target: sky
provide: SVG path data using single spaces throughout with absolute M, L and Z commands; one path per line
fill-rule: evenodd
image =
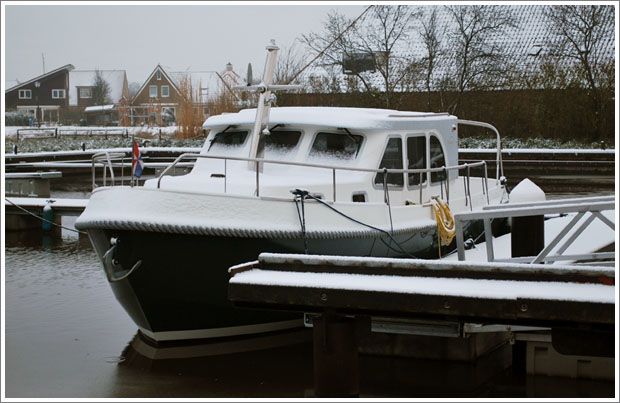
M 320 32 L 329 11 L 333 9 L 353 18 L 362 13 L 366 6 L 353 4 L 332 3 L 305 4 L 221 5 L 210 3 L 186 5 L 168 5 L 135 3 L 131 5 L 75 3 L 42 3 L 36 4 L 3 2 L 3 36 L 4 45 L 3 70 L 6 81 L 13 80 L 26 81 L 43 73 L 43 53 L 46 72 L 71 63 L 76 70 L 111 69 L 126 70 L 128 82 L 143 83 L 159 62 L 170 71 L 223 71 L 227 62 L 232 63 L 235 71 L 244 76 L 250 61 L 254 72 L 262 72 L 266 56 L 265 48 L 273 38 L 278 46 L 290 46 L 297 37 L 312 32 Z

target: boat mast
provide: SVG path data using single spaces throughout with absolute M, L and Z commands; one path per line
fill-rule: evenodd
M 268 125 L 269 123 L 269 116 L 271 105 L 275 101 L 275 97 L 271 92 L 275 90 L 292 90 L 302 88 L 298 85 L 273 85 L 273 80 L 279 47 L 275 45 L 275 41 L 271 40 L 271 45 L 266 46 L 268 53 L 265 70 L 262 82 L 257 85 L 252 85 L 251 78 L 251 69 L 248 70 L 248 82 L 246 86 L 235 86 L 234 88 L 245 91 L 254 91 L 260 94 L 258 102 L 255 121 L 252 133 L 250 153 L 249 158 L 257 158 L 258 145 L 260 140 L 260 135 L 269 135 Z M 258 168 L 255 162 L 250 161 L 248 167 L 256 169 Z
M 268 135 L 268 124 L 270 108 L 273 101 L 271 95 L 271 91 L 269 87 L 272 83 L 274 74 L 277 55 L 279 48 L 273 43 L 265 48 L 270 52 L 268 53 L 265 72 L 263 76 L 263 82 L 258 86 L 262 86 L 264 88 L 258 89 L 260 92 L 257 108 L 255 122 L 252 134 L 252 140 L 249 157 L 252 158 L 256 158 L 257 154 L 258 146 L 261 134 Z

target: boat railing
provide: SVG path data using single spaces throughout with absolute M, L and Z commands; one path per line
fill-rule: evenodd
M 107 172 L 109 172 L 111 181 L 111 186 L 115 186 L 115 180 L 114 167 L 121 167 L 121 186 L 124 182 L 124 161 L 127 156 L 125 152 L 114 152 L 104 151 L 96 153 L 92 157 L 92 164 L 91 168 L 92 182 L 92 189 L 97 188 L 96 179 L 96 167 L 100 165 L 103 169 L 103 186 L 108 186 L 107 181 Z M 113 162 L 118 162 L 120 159 L 120 164 Z
M 458 124 L 462 125 L 466 125 L 485 128 L 491 130 L 495 133 L 496 137 L 496 145 L 497 149 L 496 154 L 496 179 L 500 180 L 500 177 L 504 175 L 503 166 L 501 147 L 501 137 L 498 130 L 492 125 L 488 123 L 484 122 L 474 121 L 468 120 L 458 119 Z
M 428 185 L 430 181 L 423 181 L 425 174 L 438 173 L 443 173 L 440 185 L 442 196 L 445 188 L 445 199 L 450 202 L 450 189 L 449 172 L 464 170 L 463 183 L 465 194 L 465 203 L 471 207 L 470 174 L 471 168 L 482 167 L 483 173 L 482 180 L 482 190 L 489 204 L 487 165 L 486 161 L 482 161 L 447 167 L 443 167 L 419 169 L 378 169 L 338 166 L 263 159 L 259 158 L 207 155 L 191 153 L 184 153 L 177 158 L 161 172 L 157 180 L 157 189 L 161 187 L 162 178 L 170 171 L 174 169 L 177 164 L 184 159 L 197 158 L 224 160 L 224 194 L 227 190 L 227 161 L 245 161 L 256 164 L 256 196 L 260 198 L 260 182 L 261 164 L 273 164 L 324 169 L 332 171 L 332 190 L 333 194 L 332 201 L 336 201 L 337 188 L 336 171 L 347 171 L 373 173 L 383 173 L 385 178 L 390 174 L 419 174 L 419 203 L 423 204 L 423 192 L 424 184 Z M 387 194 L 389 187 L 384 181 L 385 198 L 388 199 Z
M 483 220 L 486 245 L 487 261 L 493 262 L 540 263 L 552 263 L 558 261 L 586 261 L 585 264 L 594 264 L 587 261 L 597 261 L 594 265 L 614 265 L 615 253 L 602 251 L 589 253 L 568 255 L 563 254 L 595 219 L 600 220 L 615 232 L 615 224 L 601 212 L 615 209 L 615 196 L 603 196 L 524 203 L 514 203 L 486 206 L 480 211 L 456 213 L 454 217 L 457 246 L 458 260 L 465 260 L 464 240 L 463 233 L 464 223 L 471 220 Z M 494 254 L 491 224 L 491 219 L 549 215 L 554 214 L 576 214 L 557 235 L 542 250 L 537 256 L 521 257 L 516 257 L 508 259 L 496 259 Z M 575 231 L 571 232 L 584 217 L 585 219 Z

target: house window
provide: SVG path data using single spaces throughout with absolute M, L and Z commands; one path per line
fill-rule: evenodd
M 52 99 L 65 99 L 66 97 L 66 93 L 64 89 L 52 89 Z
M 157 97 L 157 86 L 153 85 L 152 85 L 150 86 L 149 87 L 149 97 L 153 98 Z
M 157 72 L 157 80 L 161 80 L 161 72 L 159 69 Z
M 32 95 L 32 91 L 29 89 L 22 89 L 24 90 L 19 90 L 19 91 L 18 95 L 19 99 L 31 99 Z
M 82 98 L 92 98 L 92 88 L 88 87 L 84 87 L 86 88 L 79 88 L 79 97 Z
M 164 97 L 169 97 L 169 86 L 165 85 L 164 84 L 161 88 L 161 96 Z
M 209 114 L 209 108 L 207 107 L 203 107 L 203 114 L 204 116 L 208 116 Z

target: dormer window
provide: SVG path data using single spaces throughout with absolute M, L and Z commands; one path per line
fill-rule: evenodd
M 29 89 L 21 89 L 20 91 L 19 89 L 18 95 L 19 99 L 31 99 L 32 97 L 32 91 Z

